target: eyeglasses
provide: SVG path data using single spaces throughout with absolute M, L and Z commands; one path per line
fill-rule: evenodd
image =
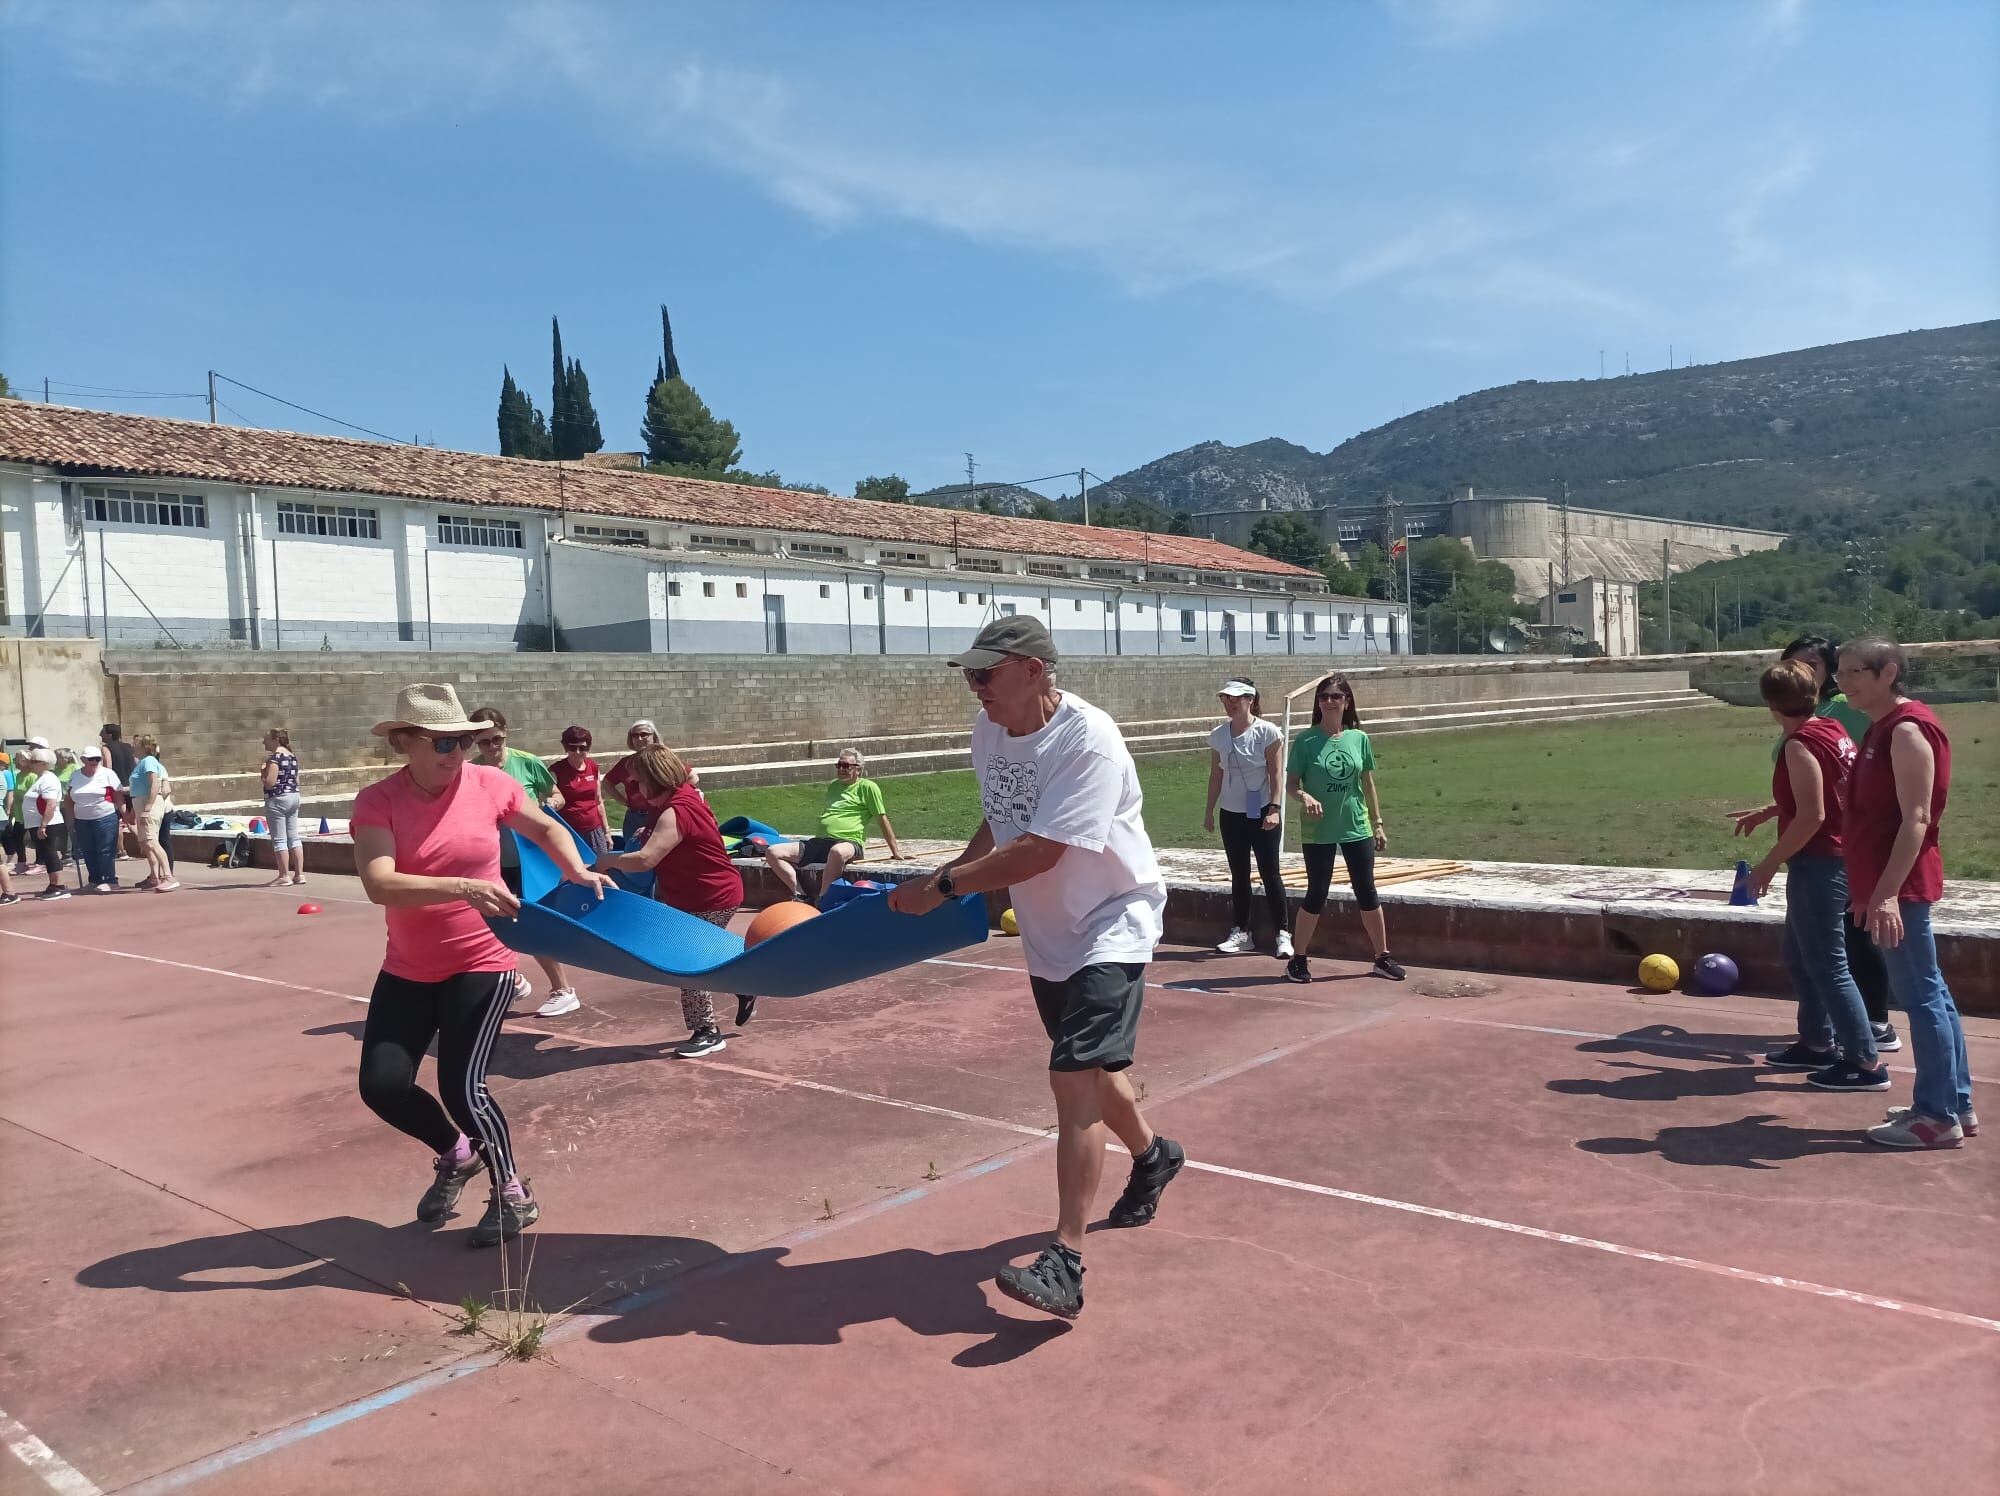
M 424 735 L 435 753 L 439 756 L 446 756 L 462 750 L 470 745 L 469 735 L 460 734 L 438 736 Z
M 1317 693 L 1316 699 L 1322 701 L 1344 699 L 1348 698 L 1349 692 L 1343 688 L 1333 688 Z
M 859 772 L 862 766 L 856 761 L 838 761 L 836 765 L 836 772 L 843 772 L 850 771 Z
M 475 741 L 478 747 L 488 750 L 506 745 L 507 739 L 506 734 L 480 736 Z

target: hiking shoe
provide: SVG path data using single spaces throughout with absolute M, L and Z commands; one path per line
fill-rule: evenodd
M 736 1026 L 740 1028 L 748 1024 L 754 1016 L 758 1000 L 755 995 L 739 995 L 737 999 L 738 1003 L 735 1020 Z
M 1893 1052 L 1901 1050 L 1903 1046 L 1901 1038 L 1893 1026 L 1885 1022 L 1879 1025 L 1871 1025 L 1875 1046 L 1878 1052 Z
M 39 892 L 34 896 L 36 901 L 41 902 L 58 901 L 72 897 L 68 890 L 58 887 L 52 887 Z
M 533 1225 L 539 1218 L 539 1206 L 532 1196 L 524 1193 L 519 1199 L 508 1195 L 503 1191 L 497 1191 L 490 1197 L 486 1211 L 469 1235 L 469 1245 L 474 1248 L 492 1247 L 514 1239 L 528 1226 Z
M 1978 1118 L 1975 1111 L 1968 1109 L 1958 1114 L 1957 1120 L 1964 1136 L 1968 1138 L 1978 1135 L 1979 1130 Z M 1890 1108 L 1885 1114 L 1885 1121 L 1898 1122 L 1910 1116 L 1914 1109 L 1907 1106 Z
M 688 1039 L 675 1046 L 675 1054 L 681 1058 L 698 1058 L 718 1052 L 726 1048 L 726 1042 L 717 1028 L 708 1027 L 697 1031 Z
M 1156 1135 L 1155 1146 L 1148 1151 L 1156 1155 L 1150 1166 L 1135 1159 L 1125 1190 L 1109 1211 L 1109 1223 L 1118 1227 L 1138 1227 L 1149 1223 L 1154 1217 L 1159 1199 L 1168 1183 L 1176 1176 L 1186 1162 L 1185 1150 L 1176 1142 Z
M 582 1006 L 574 990 L 570 988 L 560 988 L 552 992 L 548 998 L 537 1010 L 537 1017 L 559 1017 L 576 1011 Z
M 1843 1059 L 1824 1069 L 1813 1072 L 1807 1076 L 1807 1084 L 1815 1088 L 1836 1091 L 1880 1092 L 1890 1088 L 1890 1078 L 1886 1065 L 1868 1069 L 1853 1062 Z
M 1292 958 L 1294 951 L 1292 938 L 1288 932 L 1281 930 L 1277 935 L 1275 953 L 1278 959 L 1288 961 Z
M 1249 931 L 1241 928 L 1232 928 L 1227 937 L 1216 945 L 1215 950 L 1223 954 L 1240 954 L 1252 952 L 1254 948 L 1254 941 Z
M 1374 975 L 1398 982 L 1406 979 L 1405 969 L 1386 951 L 1374 960 L 1372 970 Z
M 1065 1319 L 1076 1319 L 1083 1304 L 1081 1281 L 1084 1270 L 1080 1256 L 1053 1242 L 1045 1247 L 1033 1263 L 1026 1267 L 1008 1266 L 996 1276 L 996 1286 L 1009 1297 Z
M 1287 980 L 1296 983 L 1309 983 L 1312 979 L 1307 958 L 1301 955 L 1294 955 L 1287 962 L 1285 974 Z
M 435 1178 L 418 1203 L 415 1217 L 420 1223 L 435 1224 L 451 1215 L 465 1184 L 485 1168 L 483 1161 L 475 1151 L 461 1164 L 441 1156 L 434 1160 Z
M 1964 1139 L 1963 1129 L 1957 1121 L 1929 1117 L 1906 1109 L 1903 1115 L 1867 1130 L 1865 1135 L 1868 1140 L 1883 1146 L 1908 1150 L 1952 1149 L 1962 1146 Z
M 1777 1069 L 1819 1071 L 1834 1065 L 1839 1059 L 1838 1051 L 1818 1049 L 1800 1042 L 1795 1042 L 1785 1048 L 1767 1052 L 1764 1057 L 1764 1064 Z

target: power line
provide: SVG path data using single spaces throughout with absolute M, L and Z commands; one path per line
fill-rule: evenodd
M 45 377 L 45 384 L 74 391 L 89 391 L 111 395 L 122 395 L 146 398 L 202 398 L 197 394 L 184 395 L 178 392 L 160 392 L 100 386 L 83 382 L 58 380 L 51 377 Z
M 334 417 L 271 394 L 216 372 L 214 377 L 244 390 L 319 419 L 393 443 L 404 444 L 402 439 Z

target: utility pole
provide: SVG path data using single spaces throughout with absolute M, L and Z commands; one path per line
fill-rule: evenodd
M 1567 587 L 1573 580 L 1570 544 L 1570 490 L 1566 479 L 1563 484 L 1563 500 L 1561 510 L 1561 561 L 1563 584 Z
M 1605 376 L 1605 351 L 1600 347 L 1599 354 L 1600 369 L 1599 376 L 1601 381 Z
M 1408 569 L 1408 544 L 1406 535 L 1398 536 L 1395 520 L 1400 505 L 1391 490 L 1384 493 L 1382 512 L 1382 532 L 1389 551 L 1390 567 L 1387 581 L 1389 600 L 1396 601 L 1396 583 L 1394 563 L 1394 548 L 1398 539 L 1404 540 L 1407 576 Z M 1401 600 L 1407 603 L 1411 600 L 1406 597 Z
M 1086 526 L 1090 525 L 1089 512 L 1089 495 L 1087 470 L 1079 468 L 1079 490 L 1082 509 L 1082 524 Z
M 50 383 L 49 379 L 45 374 L 44 383 L 44 404 L 50 403 L 50 392 L 49 394 Z
M 209 416 L 209 424 L 217 424 L 217 403 L 216 382 L 217 376 L 215 371 L 209 370 L 207 374 L 207 392 Z
M 1671 564 L 1670 555 L 1671 539 L 1662 539 L 1663 619 L 1662 653 L 1672 654 Z
M 1721 617 L 1719 599 L 1719 583 L 1712 582 L 1712 608 L 1717 649 L 1720 648 L 1722 636 Z

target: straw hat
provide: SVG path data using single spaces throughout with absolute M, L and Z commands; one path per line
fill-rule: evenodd
M 437 734 L 461 734 L 479 732 L 488 725 L 469 721 L 453 686 L 445 683 L 419 683 L 404 687 L 398 694 L 393 717 L 375 724 L 371 731 L 374 736 L 386 736 L 394 731 L 410 729 Z

